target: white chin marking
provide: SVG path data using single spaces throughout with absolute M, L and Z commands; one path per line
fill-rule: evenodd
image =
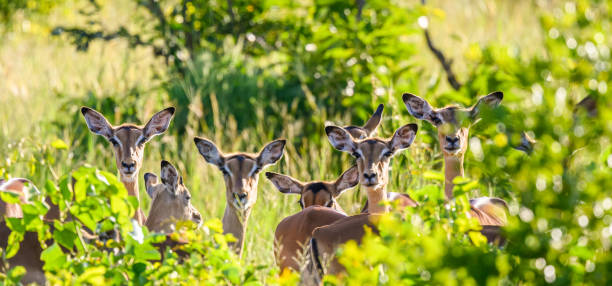
M 250 204 L 248 202 L 244 204 L 242 204 L 239 202 L 235 200 L 233 202 L 234 207 L 239 210 L 246 210 L 250 208 Z
M 122 181 L 128 182 L 132 182 L 134 181 L 136 177 L 136 173 L 129 174 L 129 175 L 122 173 L 121 172 L 121 177 Z

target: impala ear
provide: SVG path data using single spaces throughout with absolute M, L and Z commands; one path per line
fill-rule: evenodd
M 202 138 L 194 137 L 194 141 L 197 148 L 199 152 L 204 158 L 208 163 L 215 165 L 220 168 L 224 165 L 225 159 L 223 155 L 212 141 Z
M 389 143 L 390 149 L 394 152 L 408 148 L 413 142 L 415 137 L 418 130 L 418 125 L 413 123 L 407 124 L 397 129 L 394 135 Z
M 104 116 L 98 112 L 90 108 L 86 107 L 82 107 L 81 111 L 86 121 L 86 123 L 91 132 L 95 133 L 95 134 L 103 136 L 107 139 L 111 139 L 113 136 L 112 126 Z
M 143 130 L 143 136 L 145 141 L 147 141 L 153 137 L 160 134 L 164 133 L 168 128 L 171 120 L 175 112 L 175 107 L 169 107 L 159 112 L 152 116 L 152 117 L 149 121 L 145 126 Z
M 265 166 L 270 165 L 275 163 L 282 157 L 284 153 L 284 148 L 287 141 L 283 139 L 279 139 L 272 142 L 268 144 L 262 149 L 257 158 L 257 161 L 260 168 L 264 168 Z
M 382 118 L 383 108 L 384 110 L 384 104 L 380 104 L 377 109 L 372 116 L 366 123 L 363 127 L 367 132 L 367 136 L 369 137 L 373 135 L 380 123 Z
M 438 126 L 443 123 L 440 115 L 432 107 L 427 101 L 415 95 L 408 93 L 404 93 L 402 98 L 410 114 L 417 119 L 429 121 L 432 125 Z
M 334 148 L 341 151 L 348 152 L 354 152 L 355 144 L 352 137 L 345 129 L 335 126 L 327 126 L 325 129 L 328 139 Z
M 161 163 L 161 179 L 163 184 L 169 187 L 172 193 L 176 193 L 177 185 L 178 187 L 179 176 L 178 172 L 174 166 L 172 164 L 165 160 L 164 159 Z
M 144 174 L 145 186 L 148 196 L 153 199 L 154 191 L 156 190 L 152 187 L 157 184 L 158 184 L 158 177 L 155 175 L 151 173 L 146 173 Z
M 488 106 L 489 108 L 493 108 L 498 106 L 501 102 L 503 98 L 503 92 L 497 91 L 496 92 L 490 93 L 490 94 L 480 98 L 477 102 L 470 110 L 470 118 L 475 119 L 478 115 L 480 113 L 480 109 L 484 106 Z
M 355 165 L 346 171 L 338 178 L 334 184 L 335 186 L 335 191 L 333 195 L 335 198 L 345 191 L 356 186 L 359 182 L 359 172 L 358 167 L 359 166 Z
M 266 172 L 265 174 L 267 179 L 271 181 L 274 185 L 281 193 L 290 194 L 300 194 L 303 188 L 303 184 L 289 176 L 276 173 L 272 172 Z

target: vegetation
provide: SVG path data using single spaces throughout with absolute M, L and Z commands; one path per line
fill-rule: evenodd
M 17 241 L 25 230 L 56 239 L 44 252 L 47 276 L 52 283 L 126 284 L 186 284 L 196 280 L 209 284 L 295 284 L 298 276 L 278 273 L 273 256 L 273 232 L 279 220 L 300 210 L 295 197 L 278 193 L 263 177 L 259 184 L 259 199 L 250 218 L 242 260 L 228 250 L 219 226 L 226 199 L 222 174 L 199 157 L 192 136 L 210 137 L 224 151 L 257 151 L 273 138 L 287 138 L 286 155 L 272 170 L 305 180 L 335 178 L 352 164 L 350 157 L 332 150 L 323 131 L 324 124 L 361 124 L 379 103 L 386 103 L 379 135 L 387 137 L 398 127 L 417 120 L 409 116 L 400 98 L 407 91 L 428 99 L 433 105 L 472 104 L 477 97 L 499 89 L 505 93 L 501 107 L 482 114 L 484 118 L 471 129 L 470 148 L 466 157 L 466 178 L 457 182 L 455 201 L 444 207 L 442 160 L 434 126 L 422 121 L 414 146 L 393 159 L 389 191 L 409 193 L 422 206 L 394 213 L 381 220 L 379 236 L 370 235 L 360 246 L 350 243 L 338 253 L 348 272 L 344 277 L 325 277 L 326 283 L 343 285 L 400 284 L 577 284 L 604 285 L 609 283 L 612 200 L 607 192 L 612 186 L 611 114 L 609 110 L 611 1 L 580 1 L 557 2 L 497 1 L 416 4 L 411 1 L 182 1 L 106 1 L 61 1 L 44 13 L 33 11 L 13 18 L 14 12 L 2 12 L 10 29 L 3 29 L 0 60 L 0 178 L 29 177 L 43 193 L 25 213 L 23 220 L 7 220 Z M 177 106 L 177 113 L 167 133 L 147 144 L 143 172 L 154 170 L 164 158 L 180 169 L 206 224 L 200 231 L 181 226 L 177 235 L 189 239 L 190 257 L 180 266 L 172 253 L 158 263 L 159 254 L 150 247 L 162 237 L 143 231 L 113 245 L 118 250 L 111 256 L 100 247 L 81 243 L 77 229 L 118 229 L 122 234 L 138 232 L 128 220 L 136 207 L 110 170 L 116 170 L 110 144 L 89 132 L 78 109 L 83 105 L 97 109 L 114 123 L 141 122 L 165 106 Z M 504 230 L 509 244 L 500 248 L 485 244 L 466 215 L 467 199 L 480 195 L 498 196 L 509 202 L 510 222 Z M 41 220 L 44 196 L 66 201 L 70 175 L 78 180 L 73 191 L 78 199 L 60 206 L 65 215 L 90 216 L 77 222 L 56 222 L 53 234 Z M 358 189 L 343 195 L 339 202 L 350 215 L 358 212 L 364 199 Z M 428 28 L 432 42 L 454 63 L 445 71 L 426 45 L 422 27 Z M 516 150 L 523 131 L 537 140 L 531 156 Z M 14 269 L 3 277 L 7 284 L 17 283 L 23 269 Z M 596 112 L 577 105 L 587 95 L 597 104 Z M 16 8 L 0 3 L 0 9 L 27 11 L 34 8 L 25 4 Z M 452 70 L 461 86 L 447 84 L 447 73 Z M 142 209 L 148 210 L 148 198 L 141 189 Z M 17 250 L 3 249 L 4 260 Z

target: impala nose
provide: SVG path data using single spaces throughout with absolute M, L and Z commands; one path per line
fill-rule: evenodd
M 124 170 L 124 172 L 130 174 L 135 172 L 135 163 L 131 163 L 121 162 L 121 165 Z
M 247 202 L 247 193 L 243 193 L 237 194 L 235 193 L 234 195 L 236 203 L 243 208 L 246 206 Z
M 201 222 L 201 214 L 197 212 L 192 214 L 192 219 L 196 224 L 200 224 Z
M 365 173 L 364 171 L 363 177 L 365 181 L 366 184 L 364 185 L 374 185 L 378 182 L 377 181 L 376 173 Z
M 449 143 L 457 143 L 459 142 L 459 138 L 455 136 L 446 136 L 446 141 Z
M 445 136 L 446 141 L 448 146 L 447 149 L 457 149 L 459 148 L 460 138 L 456 136 Z

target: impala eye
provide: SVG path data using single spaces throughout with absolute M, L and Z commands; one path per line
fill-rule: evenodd
M 222 168 L 220 169 L 224 176 L 230 176 L 230 173 L 224 168 Z
M 138 143 L 138 145 L 142 145 L 147 142 L 148 139 L 146 137 L 142 137 Z
M 116 147 L 119 144 L 117 140 L 113 138 L 109 139 L 109 141 L 112 145 Z
M 389 157 L 390 157 L 394 154 L 390 151 L 387 151 L 387 152 L 383 154 L 383 156 L 388 158 Z
M 360 158 L 361 156 L 358 152 L 354 152 L 353 151 L 352 156 L 356 158 Z

